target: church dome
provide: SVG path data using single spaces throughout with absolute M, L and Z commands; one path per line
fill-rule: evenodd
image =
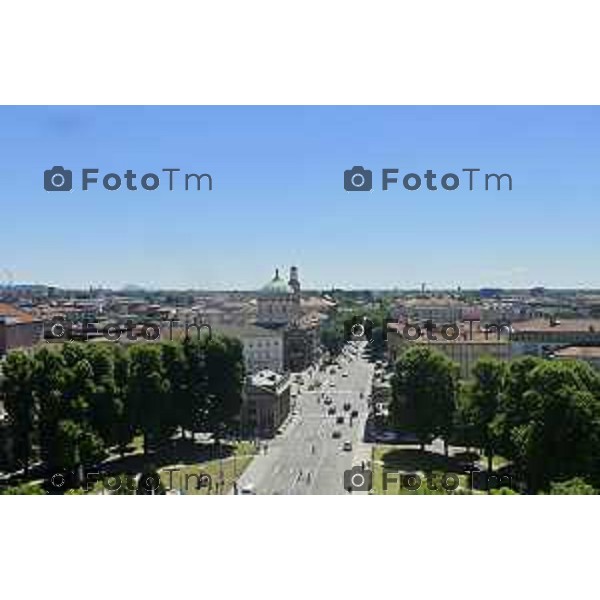
M 278 268 L 276 270 L 273 279 L 260 289 L 261 294 L 266 295 L 285 295 L 292 294 L 294 291 L 292 287 L 285 281 L 280 277 Z

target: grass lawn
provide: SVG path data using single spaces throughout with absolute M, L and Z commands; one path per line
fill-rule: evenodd
M 145 460 L 142 453 L 142 437 L 136 437 L 130 445 L 128 455 L 123 459 L 117 459 L 110 469 L 110 474 L 120 477 L 121 482 L 126 482 L 126 472 L 130 477 L 144 471 L 147 465 L 154 465 L 161 479 L 162 485 L 168 490 L 178 490 L 185 494 L 228 494 L 235 480 L 240 476 L 250 463 L 256 451 L 254 444 L 248 441 L 224 442 L 222 448 L 222 457 L 215 456 L 213 444 L 197 442 L 190 440 L 177 440 L 175 447 L 167 448 Z M 102 493 L 104 483 L 98 480 L 90 493 Z M 114 479 L 107 485 L 113 485 Z
M 224 458 L 211 460 L 192 465 L 176 465 L 165 467 L 159 471 L 163 485 L 167 488 L 178 490 L 187 495 L 228 494 L 236 481 L 248 466 L 256 452 L 254 444 L 248 441 L 241 441 L 232 443 L 232 454 Z M 170 473 L 168 469 L 179 469 Z M 208 476 L 209 482 L 201 476 Z M 199 480 L 203 484 L 198 487 Z
M 247 454 L 242 455 L 236 455 L 219 460 L 213 460 L 195 465 L 175 465 L 161 469 L 159 473 L 163 484 L 167 489 L 171 487 L 185 494 L 195 495 L 208 494 L 229 494 L 235 480 L 240 476 L 250 463 L 253 457 Z M 198 482 L 202 476 L 208 476 L 209 480 L 202 479 L 203 484 L 198 489 Z M 179 469 L 170 473 L 167 469 Z
M 136 435 L 133 439 L 127 448 L 127 453 L 139 453 L 143 452 L 143 435 Z
M 373 472 L 373 493 L 385 495 L 436 493 L 428 490 L 427 474 L 433 474 L 432 487 L 436 487 L 441 491 L 437 493 L 444 493 L 442 485 L 442 475 L 446 474 L 446 486 L 454 488 L 458 481 L 458 489 L 470 489 L 469 474 L 465 472 L 464 466 L 456 459 L 438 454 L 427 452 L 422 452 L 415 447 L 379 446 L 375 449 Z M 401 484 L 399 474 L 417 474 L 421 479 L 421 485 L 418 491 L 414 491 Z M 388 475 L 384 484 L 384 470 Z M 408 485 L 412 485 L 409 480 Z
M 497 470 L 507 466 L 510 462 L 510 461 L 501 456 L 497 455 L 494 455 L 492 459 L 492 465 L 494 470 Z
M 451 493 L 454 489 L 458 493 L 487 493 L 487 476 L 485 472 L 488 460 L 484 457 L 477 461 L 477 455 L 464 453 L 446 457 L 440 454 L 419 450 L 417 446 L 382 446 L 377 447 L 374 455 L 373 478 L 373 493 L 385 495 L 410 494 L 436 494 Z M 415 485 L 416 480 L 401 481 L 401 474 L 418 474 L 421 480 L 420 489 L 416 491 L 410 488 Z M 509 461 L 500 456 L 493 456 L 493 468 L 495 472 L 508 465 Z M 471 474 L 471 464 L 478 465 L 483 472 Z M 428 484 L 426 475 L 434 476 Z M 388 473 L 384 483 L 384 472 Z

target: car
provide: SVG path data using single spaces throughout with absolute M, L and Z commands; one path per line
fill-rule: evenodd
M 343 446 L 343 450 L 346 451 L 351 451 L 352 449 L 352 443 L 348 440 L 344 442 Z
M 332 438 L 334 439 L 338 439 L 341 438 L 341 432 L 337 430 L 334 430 L 332 434 Z
M 328 409 L 328 415 L 334 415 L 336 412 L 336 407 L 334 406 L 330 406 Z
M 342 372 L 342 377 L 346 378 L 347 376 L 348 378 L 348 373 L 349 372 L 346 371 Z
M 343 406 L 344 411 L 349 411 L 351 408 L 351 404 L 349 402 L 345 402 Z
M 358 414 L 358 410 L 354 409 L 356 410 L 352 410 L 351 415 L 352 418 L 357 418 L 359 413 Z
M 333 381 L 331 381 L 329 385 L 333 388 L 336 387 L 336 383 Z
M 324 404 L 326 405 L 330 405 L 332 403 L 332 399 L 330 397 L 326 397 L 324 400 Z
M 249 484 L 247 485 L 242 487 L 240 491 L 241 496 L 242 495 L 256 495 L 256 492 L 253 484 Z
M 343 415 L 339 415 L 336 419 L 336 423 L 338 424 L 342 424 L 344 423 L 344 419 Z

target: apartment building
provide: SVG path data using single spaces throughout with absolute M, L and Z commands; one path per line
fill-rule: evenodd
M 283 331 L 284 353 L 284 367 L 286 371 L 299 372 L 306 369 L 317 360 L 319 353 L 319 344 L 320 338 L 318 325 L 314 324 L 299 324 L 289 326 Z
M 224 325 L 218 325 L 212 328 L 213 333 L 220 334 L 239 339 L 242 344 L 245 364 L 247 373 L 253 374 L 266 369 L 281 374 L 284 370 L 284 349 L 283 330 L 266 328 L 253 325 L 247 325 L 243 327 L 236 327 Z
M 422 328 L 420 337 L 415 339 L 409 339 L 403 334 L 403 324 L 389 324 L 387 338 L 388 350 L 388 360 L 395 361 L 413 344 L 425 344 L 432 349 L 444 354 L 459 365 L 461 378 L 470 379 L 474 366 L 480 358 L 487 356 L 502 360 L 509 360 L 513 355 L 508 331 L 498 334 L 497 332 L 487 333 L 479 328 L 462 325 L 459 329 L 459 335 L 454 340 L 455 334 L 448 332 L 444 338 L 440 329 L 431 330 L 428 336 L 426 330 Z M 412 329 L 411 337 L 417 334 L 416 330 Z
M 42 322 L 36 319 L 30 314 L 8 304 L 0 304 L 0 358 L 12 350 L 31 347 L 38 343 L 42 338 L 43 328 Z
M 537 318 L 541 318 L 543 314 L 539 308 L 526 302 L 514 299 L 507 299 L 502 301 L 485 301 L 480 304 L 479 310 L 482 323 L 511 323 L 529 320 Z
M 511 335 L 511 344 L 513 348 L 513 353 L 519 355 L 525 354 L 530 355 L 542 356 L 552 352 L 559 348 L 569 346 L 600 346 L 600 319 L 558 319 L 554 317 L 549 317 L 514 323 Z
M 388 358 L 395 361 L 411 344 L 418 343 L 427 344 L 432 348 L 443 353 L 459 364 L 462 378 L 470 377 L 474 365 L 482 356 L 490 356 L 504 361 L 521 355 L 548 356 L 553 355 L 560 359 L 580 358 L 594 364 L 600 352 L 600 319 L 566 319 L 562 320 L 551 317 L 511 323 L 510 328 L 499 332 L 495 329 L 489 332 L 480 326 L 461 325 L 456 339 L 445 339 L 439 329 L 433 330 L 427 336 L 427 330 L 422 327 L 420 338 L 410 340 L 403 332 L 403 324 L 389 324 L 388 329 Z M 416 334 L 416 330 L 411 329 L 411 338 Z
M 460 300 L 445 296 L 447 297 L 428 297 L 410 298 L 397 302 L 393 311 L 393 317 L 405 321 L 412 323 L 424 323 L 430 321 L 438 325 L 450 323 L 457 323 L 462 321 L 467 318 L 479 319 L 479 312 L 472 306 Z
M 287 417 L 290 410 L 290 402 L 291 378 L 268 370 L 263 370 L 248 378 L 245 386 L 241 414 L 241 426 L 244 433 L 258 437 L 274 437 L 278 429 Z

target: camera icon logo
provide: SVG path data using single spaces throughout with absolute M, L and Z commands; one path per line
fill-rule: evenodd
M 344 321 L 344 335 L 345 341 L 366 341 L 372 344 L 373 340 L 373 322 L 365 316 L 361 317 L 354 316 L 350 319 Z
M 350 469 L 343 472 L 343 482 L 344 488 L 348 493 L 357 492 L 367 492 L 372 489 L 372 471 L 367 469 L 363 469 L 359 466 L 355 466 Z
M 47 191 L 72 191 L 72 171 L 65 169 L 61 166 L 55 166 L 51 169 L 44 171 L 44 189 Z
M 63 343 L 73 341 L 73 323 L 59 319 L 44 324 L 43 333 L 43 338 L 46 343 Z
M 355 166 L 351 169 L 344 171 L 344 189 L 347 191 L 372 191 L 372 171 L 364 168 L 361 166 Z
M 79 475 L 77 470 L 60 468 L 59 470 L 46 479 L 43 485 L 46 492 L 53 495 L 56 494 L 61 494 L 72 488 L 78 487 L 79 479 L 78 481 Z

